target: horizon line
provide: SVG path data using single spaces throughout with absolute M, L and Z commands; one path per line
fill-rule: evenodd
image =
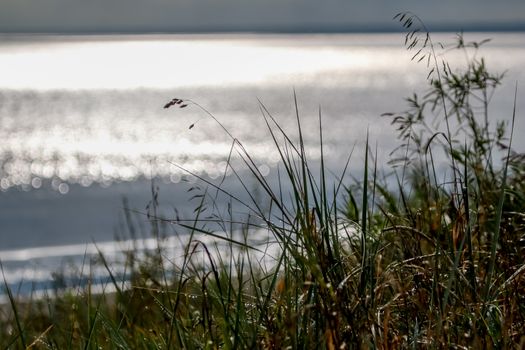
M 121 29 L 117 30 L 109 29 L 103 29 L 99 30 L 87 29 L 68 30 L 62 29 L 40 30 L 0 30 L 0 35 L 130 35 L 153 34 L 353 34 L 382 33 L 398 33 L 407 32 L 404 28 L 392 25 L 374 26 L 364 26 L 366 27 L 351 25 L 328 25 L 323 27 L 303 25 L 304 26 L 244 26 L 232 27 L 219 26 L 204 28 L 161 28 L 139 29 Z M 525 31 L 525 23 L 514 22 L 516 23 L 493 23 L 489 24 L 469 23 L 460 26 L 452 24 L 441 24 L 427 25 L 431 33 L 450 32 L 521 32 Z

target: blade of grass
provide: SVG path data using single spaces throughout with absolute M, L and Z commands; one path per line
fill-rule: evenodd
M 518 85 L 516 81 L 512 118 L 509 143 L 505 163 L 498 204 L 496 212 L 495 225 L 495 231 L 492 236 L 491 244 L 490 259 L 487 276 L 485 281 L 484 302 L 488 304 L 490 297 L 490 291 L 495 268 L 496 258 L 496 253 L 501 226 L 501 222 L 505 197 L 505 190 L 507 179 L 511 148 L 512 144 L 516 113 L 517 95 Z
M 7 292 L 9 301 L 12 308 L 16 324 L 18 331 L 18 337 L 20 338 L 20 342 L 23 348 L 27 348 L 24 332 L 22 327 L 20 318 L 18 312 L 17 304 L 5 277 L 5 275 L 2 261 L 0 259 L 0 268 L 2 272 L 3 279 L 6 292 Z
M 361 228 L 361 270 L 360 281 L 359 294 L 363 301 L 366 300 L 366 287 L 368 270 L 367 265 L 367 228 L 368 194 L 368 159 L 369 135 L 367 130 L 367 135 L 365 147 L 365 153 L 363 181 L 362 205 Z

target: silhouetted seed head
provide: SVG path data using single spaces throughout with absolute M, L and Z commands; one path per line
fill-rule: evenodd
M 178 105 L 179 108 L 185 108 L 189 105 L 186 103 L 183 104 L 184 100 L 183 99 L 175 98 L 174 98 L 167 103 L 164 106 L 165 109 L 169 108 L 175 105 Z M 192 124 L 189 127 L 190 130 L 195 126 L 196 122 Z
M 180 104 L 184 101 L 183 100 L 178 98 L 174 98 L 165 105 L 164 106 L 165 109 L 169 108 L 174 105 L 176 104 Z

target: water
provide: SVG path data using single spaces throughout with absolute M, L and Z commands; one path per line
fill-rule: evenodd
M 110 242 L 121 230 L 124 205 L 144 212 L 151 195 L 151 178 L 159 185 L 162 208 L 171 216 L 174 208 L 190 211 L 187 191 L 194 179 L 176 165 L 212 180 L 219 178 L 224 170 L 233 141 L 203 110 L 193 105 L 183 109 L 162 109 L 165 103 L 175 97 L 193 100 L 208 110 L 243 144 L 269 177 L 275 176 L 277 157 L 261 117 L 259 100 L 269 109 L 286 131 L 295 134 L 293 92 L 297 94 L 307 146 L 313 159 L 318 157 L 318 109 L 322 110 L 328 167 L 339 173 L 345 158 L 354 150 L 351 170 L 360 169 L 367 128 L 373 144 L 378 144 L 380 163 L 398 143 L 388 120 L 379 116 L 384 112 L 400 111 L 406 108 L 403 98 L 425 86 L 427 67 L 410 61 L 411 54 L 403 48 L 403 36 L 398 34 L 290 35 L 247 35 L 48 36 L 0 36 L 0 241 L 0 256 L 14 283 L 20 279 L 19 269 L 30 269 L 42 278 L 63 263 L 65 254 L 56 254 L 62 250 L 48 247 L 72 245 L 78 262 L 81 248 L 92 242 Z M 522 33 L 494 34 L 466 34 L 466 40 L 494 39 L 481 50 L 491 71 L 507 71 L 507 79 L 492 100 L 491 113 L 494 118 L 508 118 L 511 114 L 515 81 L 524 82 L 525 38 Z M 464 65 L 465 56 L 448 53 L 447 58 L 452 67 Z M 525 124 L 519 113 L 516 134 L 524 133 Z M 434 40 L 453 41 L 454 34 L 435 35 Z M 525 99 L 520 91 L 518 98 L 518 112 L 524 110 Z M 517 137 L 517 149 L 524 150 L 525 140 Z M 144 225 L 148 219 L 138 216 Z

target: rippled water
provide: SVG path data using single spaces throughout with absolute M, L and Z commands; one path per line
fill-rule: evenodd
M 318 105 L 322 105 L 328 149 L 336 159 L 354 141 L 361 141 L 363 132 L 370 125 L 377 138 L 391 131 L 380 129 L 387 124 L 379 120 L 378 114 L 400 107 L 400 98 L 425 84 L 425 67 L 410 61 L 410 54 L 403 49 L 401 34 L 385 35 L 217 36 L 15 37 L 6 37 L 0 44 L 0 167 L 0 188 L 4 190 L 14 186 L 39 188 L 47 181 L 61 193 L 66 193 L 71 182 L 87 186 L 95 182 L 109 184 L 115 181 L 134 181 L 141 177 L 161 176 L 177 182 L 181 174 L 170 162 L 174 162 L 194 171 L 216 177 L 222 172 L 232 140 L 198 108 L 163 110 L 162 104 L 173 97 L 191 98 L 212 112 L 230 132 L 249 146 L 251 154 L 270 166 L 278 159 L 269 149 L 268 134 L 264 132 L 257 97 L 281 118 L 279 122 L 291 127 L 292 88 L 296 89 L 305 118 L 306 128 L 314 137 L 317 132 L 313 118 Z M 494 45 L 482 52 L 493 67 L 508 69 L 513 80 L 520 77 L 525 55 L 522 35 L 498 35 Z M 462 57 L 451 56 L 451 66 L 461 65 Z M 198 128 L 187 129 L 198 120 Z M 392 146 L 387 141 L 382 146 Z
M 314 159 L 318 154 L 318 109 L 322 109 L 325 145 L 330 168 L 338 173 L 351 150 L 360 155 L 368 127 L 373 143 L 378 143 L 380 162 L 397 143 L 388 120 L 379 117 L 381 113 L 405 109 L 403 97 L 425 87 L 426 67 L 410 61 L 411 54 L 404 49 L 402 34 L 347 34 L 341 35 L 236 35 L 54 36 L 0 36 L 0 237 L 1 250 L 64 244 L 75 244 L 112 239 L 123 195 L 131 197 L 137 207 L 144 207 L 149 197 L 148 179 L 155 178 L 165 184 L 166 202 L 181 207 L 187 201 L 178 189 L 169 187 L 187 176 L 177 165 L 212 179 L 223 173 L 233 140 L 203 110 L 192 104 L 183 109 L 162 109 L 165 103 L 175 97 L 193 100 L 212 113 L 229 132 L 241 141 L 266 173 L 272 174 L 277 157 L 261 116 L 259 101 L 263 103 L 285 129 L 294 134 L 295 126 L 293 92 L 296 92 L 308 150 Z M 515 80 L 524 83 L 525 39 L 523 33 L 495 34 L 466 34 L 466 40 L 494 39 L 479 52 L 486 58 L 490 70 L 507 71 L 505 84 L 493 98 L 491 112 L 494 118 L 508 118 L 511 113 Z M 447 59 L 452 67 L 464 65 L 465 56 L 448 53 Z M 454 34 L 437 34 L 434 40 L 453 41 Z M 518 113 L 524 110 L 525 97 L 519 88 Z M 524 134 L 525 124 L 519 113 L 516 132 Z M 525 149 L 525 139 L 517 138 L 517 149 Z M 358 157 L 351 167 L 358 169 L 361 164 Z

